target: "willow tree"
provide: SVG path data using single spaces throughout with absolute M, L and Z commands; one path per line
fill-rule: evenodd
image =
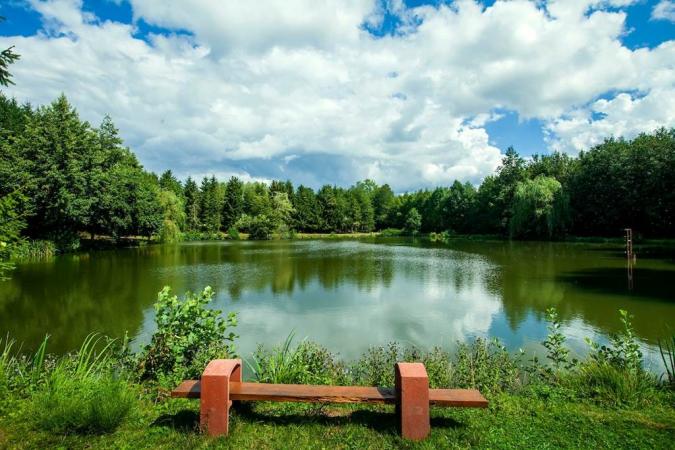
M 512 216 L 510 222 L 510 236 L 516 238 L 542 238 L 549 239 L 561 237 L 564 233 L 567 225 L 568 207 L 568 201 L 560 183 L 556 179 L 551 177 L 540 176 L 533 179 L 529 179 L 518 183 L 515 190 L 512 206 Z

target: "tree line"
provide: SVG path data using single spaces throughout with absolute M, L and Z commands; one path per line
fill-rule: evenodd
M 523 158 L 510 147 L 495 173 L 485 178 L 479 186 L 456 181 L 449 186 L 397 194 L 387 185 L 365 179 L 347 188 L 327 184 L 316 190 L 302 185 L 294 187 L 291 181 L 245 182 L 235 177 L 220 181 L 213 176 L 181 181 L 169 170 L 159 175 L 147 172 L 123 142 L 112 120 L 106 116 L 97 128 L 82 120 L 63 94 L 50 105 L 35 108 L 0 95 L 0 241 L 11 244 L 25 237 L 54 241 L 60 249 L 77 248 L 80 236 L 155 236 L 164 241 L 229 232 L 234 237 L 240 230 L 257 239 L 297 232 L 345 233 L 395 229 L 409 233 L 448 232 L 462 234 L 489 234 L 526 239 L 559 239 L 569 235 L 590 236 L 617 236 L 628 226 L 643 236 L 675 237 L 675 129 L 663 129 L 628 140 L 611 138 L 576 157 L 561 153 Z

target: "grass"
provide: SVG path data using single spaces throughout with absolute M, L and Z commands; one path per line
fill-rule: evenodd
M 501 393 L 488 396 L 491 404 L 487 410 L 470 410 L 432 408 L 432 429 L 430 437 L 422 443 L 411 443 L 401 440 L 397 435 L 393 407 L 344 406 L 332 405 L 321 408 L 301 404 L 255 403 L 236 408 L 233 414 L 231 433 L 228 438 L 212 439 L 199 434 L 196 429 L 198 421 L 198 401 L 164 400 L 156 404 L 152 394 L 147 394 L 136 402 L 133 419 L 125 421 L 114 432 L 96 435 L 69 434 L 63 435 L 34 429 L 22 417 L 20 409 L 11 415 L 0 417 L 0 447 L 25 448 L 199 448 L 273 449 L 280 448 L 586 448 L 640 448 L 663 449 L 672 448 L 672 440 L 675 435 L 675 416 L 666 399 L 639 409 L 614 409 L 572 400 L 544 398 L 534 391 L 526 391 L 517 395 Z

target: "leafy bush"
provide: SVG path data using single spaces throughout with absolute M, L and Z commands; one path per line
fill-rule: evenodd
M 199 295 L 187 292 L 183 300 L 172 294 L 168 286 L 159 291 L 157 303 L 155 303 L 157 331 L 153 335 L 151 341 L 143 350 L 140 356 L 141 379 L 149 379 L 172 384 L 184 378 L 196 378 L 200 376 L 207 363 L 212 359 L 233 357 L 235 352 L 234 341 L 237 335 L 226 331 L 236 326 L 236 313 L 230 313 L 226 319 L 221 317 L 221 311 L 205 308 L 213 299 L 213 290 L 207 286 Z
M 237 228 L 233 227 L 231 227 L 227 230 L 227 234 L 230 239 L 235 240 L 240 240 L 240 236 L 238 231 Z
M 577 363 L 576 359 L 570 360 L 569 349 L 565 348 L 566 337 L 561 333 L 560 328 L 561 325 L 556 308 L 550 308 L 546 310 L 546 320 L 548 324 L 548 333 L 547 338 L 541 343 L 547 350 L 547 358 L 551 361 L 553 368 L 548 370 L 550 374 L 563 370 L 568 370 L 574 367 Z
M 125 419 L 132 408 L 136 397 L 124 380 L 118 379 L 109 374 L 78 376 L 60 366 L 50 374 L 46 386 L 35 394 L 32 399 L 31 415 L 38 426 L 46 431 L 58 433 L 100 433 L 113 431 Z
M 601 345 L 588 339 L 585 340 L 591 346 L 591 359 L 599 363 L 606 363 L 614 366 L 618 368 L 625 368 L 631 370 L 642 370 L 642 353 L 639 348 L 632 325 L 631 320 L 632 316 L 626 310 L 619 310 L 620 315 L 620 319 L 624 327 L 623 332 L 610 336 L 610 345 Z
M 385 237 L 394 237 L 403 235 L 403 231 L 401 229 L 391 228 L 387 228 L 380 231 L 380 236 Z
M 273 220 L 265 215 L 262 214 L 250 219 L 249 226 L 249 238 L 255 240 L 267 240 L 271 239 L 275 229 L 275 225 Z
M 512 391 L 521 386 L 523 382 L 521 369 L 517 358 L 510 354 L 498 339 L 486 340 L 478 337 L 471 344 L 461 343 L 456 351 L 451 369 L 451 382 L 453 387 L 462 388 L 473 388 L 489 392 Z

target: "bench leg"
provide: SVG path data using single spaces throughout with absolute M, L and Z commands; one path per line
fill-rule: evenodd
M 396 405 L 396 413 L 401 436 L 406 439 L 415 440 L 421 440 L 426 438 L 430 431 L 429 400 L 429 386 L 428 377 L 424 365 L 420 363 L 397 363 L 395 367 L 395 380 L 397 400 Z
M 229 396 L 230 389 L 229 382 L 242 382 L 241 360 L 213 360 L 207 366 L 202 375 L 201 380 L 200 421 L 200 429 L 207 432 L 210 436 L 227 436 L 229 429 L 229 411 L 231 403 Z

